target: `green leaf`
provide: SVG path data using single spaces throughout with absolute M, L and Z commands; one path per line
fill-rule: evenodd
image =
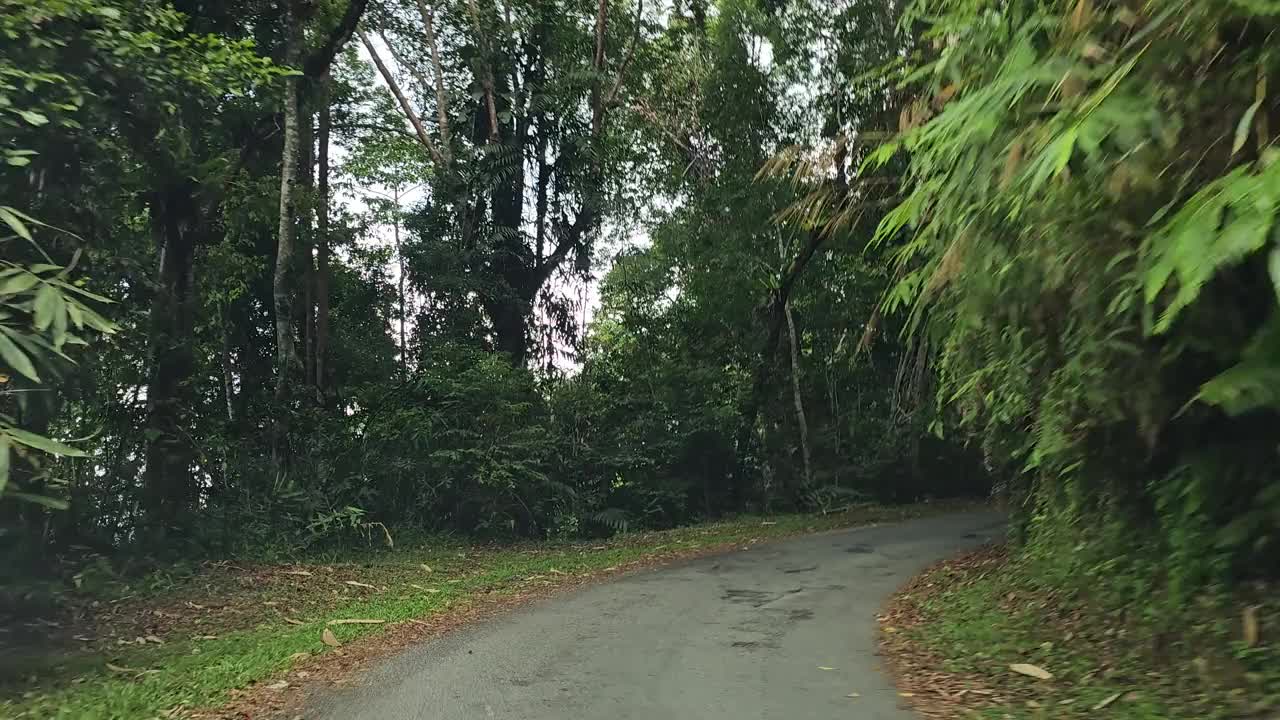
M 1242 149 L 1248 138 L 1249 131 L 1251 127 L 1256 113 L 1263 101 L 1263 97 L 1259 99 L 1249 106 L 1236 127 L 1234 139 L 1232 147 L 1232 155 L 1236 154 Z
M 39 278 L 33 274 L 25 271 L 6 278 L 0 282 L 0 296 L 11 296 L 23 293 L 35 286 L 39 282 Z
M 40 381 L 38 373 L 31 360 L 8 335 L 14 331 L 4 327 L 0 327 L 0 358 L 18 373 L 36 382 Z
M 36 126 L 43 126 L 49 122 L 48 117 L 41 113 L 36 111 L 26 110 L 16 110 L 17 114 L 30 124 Z
M 1233 416 L 1261 408 L 1280 408 L 1280 311 L 1276 311 L 1244 348 L 1240 363 L 1221 373 L 1204 384 L 1195 399 L 1220 407 L 1226 413 Z
M 1277 296 L 1277 300 L 1280 301 L 1280 245 L 1270 252 L 1268 263 L 1268 270 Z
M 64 500 L 47 496 L 21 492 L 11 492 L 8 496 L 18 500 L 24 501 L 43 506 L 53 510 L 66 510 L 69 506 L 68 502 Z
M 14 442 L 55 455 L 71 457 L 87 457 L 87 453 L 76 448 L 31 432 L 15 428 L 11 428 L 4 431 Z
M 4 206 L 0 206 L 0 220 L 10 227 L 16 235 L 31 242 L 32 236 L 20 218 L 20 214 L 11 208 Z
M 54 322 L 55 315 L 61 313 L 62 298 L 56 289 L 50 285 L 44 283 L 37 292 L 35 298 L 33 316 L 33 326 L 40 331 L 47 331 Z

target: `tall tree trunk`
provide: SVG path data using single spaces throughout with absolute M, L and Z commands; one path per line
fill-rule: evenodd
M 300 243 L 303 297 L 301 308 L 302 316 L 300 326 L 303 337 L 303 386 L 307 385 L 314 375 L 315 357 L 314 269 L 313 248 L 314 229 L 312 222 L 312 208 L 315 179 L 314 171 L 316 154 L 316 142 L 312 110 L 308 101 L 306 112 L 300 112 L 299 141 L 300 149 L 299 184 L 302 188 L 306 209 L 301 224 Z M 309 97 L 312 93 L 300 93 Z
M 509 297 L 488 304 L 486 312 L 491 316 L 495 334 L 495 349 L 508 355 L 513 365 L 517 367 L 524 367 L 527 361 L 528 343 L 527 313 L 522 307 L 521 299 L 514 297 Z
M 326 377 L 329 330 L 330 234 L 329 183 L 329 149 L 331 125 L 331 82 L 327 70 L 319 82 L 319 104 L 317 208 L 317 235 L 316 270 L 314 282 L 315 319 L 314 376 L 309 380 L 314 383 L 318 402 L 323 402 L 327 381 Z
M 199 212 L 194 183 L 177 181 L 166 190 L 154 194 L 150 204 L 151 227 L 160 255 L 157 288 L 151 311 L 150 366 L 144 433 L 146 444 L 141 504 L 149 536 L 160 537 L 183 525 L 186 514 L 195 498 L 195 485 L 192 469 L 194 450 L 186 425 L 192 397 L 190 382 L 194 361 L 192 346 L 195 308 L 194 260 Z
M 273 280 L 273 298 L 277 347 L 275 400 L 282 406 L 276 410 L 273 433 L 273 468 L 278 478 L 286 472 L 286 438 L 288 430 L 288 409 L 283 406 L 289 399 L 291 369 L 295 360 L 292 320 L 292 270 L 294 251 L 295 209 L 294 190 L 296 186 L 299 143 L 299 77 L 286 77 L 283 149 L 282 153 L 277 254 Z M 295 0 L 284 0 L 286 4 L 286 66 L 297 67 L 300 47 L 300 24 Z
M 405 263 L 400 231 L 400 203 L 401 195 L 397 189 L 393 193 L 393 233 L 395 249 L 398 263 L 398 295 L 399 317 L 399 344 L 401 356 L 400 360 L 402 377 L 408 379 L 408 351 L 406 337 L 406 324 L 407 320 L 406 305 L 405 274 Z
M 232 437 L 236 424 L 236 402 L 234 372 L 234 363 L 231 333 L 231 319 L 229 315 L 229 308 L 223 304 L 219 309 L 219 319 L 221 342 L 219 355 L 222 379 L 222 388 L 226 427 L 226 437 Z M 215 485 L 214 492 L 221 492 L 231 486 L 231 456 L 234 444 L 226 441 L 221 449 L 220 470 L 220 482 Z
M 800 372 L 800 361 L 796 330 L 790 303 L 786 302 L 783 308 L 789 333 L 790 345 L 790 357 L 793 399 L 797 420 L 802 456 L 804 484 L 804 489 L 810 489 L 813 484 L 813 479 L 807 420 L 802 399 Z

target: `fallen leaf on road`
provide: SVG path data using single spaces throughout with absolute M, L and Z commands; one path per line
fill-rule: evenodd
M 370 624 L 384 624 L 386 621 L 382 619 L 336 619 L 328 621 L 327 625 Z
M 322 642 L 326 645 L 332 647 L 340 647 L 341 643 L 327 626 L 322 633 Z
M 1010 670 L 1016 673 L 1042 680 L 1049 680 L 1053 678 L 1053 675 L 1044 669 L 1034 665 L 1022 663 L 1016 663 L 1009 666 Z
M 1104 709 L 1113 703 L 1121 697 L 1122 693 L 1116 693 L 1109 696 L 1101 701 L 1091 708 L 1092 711 L 1096 711 Z

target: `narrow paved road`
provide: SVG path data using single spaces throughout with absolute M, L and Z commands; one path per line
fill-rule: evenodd
M 358 688 L 324 698 L 305 717 L 332 720 L 450 720 L 492 718 L 516 720 L 800 720 L 817 719 L 895 720 L 911 718 L 877 664 L 875 617 L 886 597 L 928 563 L 1000 535 L 1003 521 L 997 514 L 973 513 L 808 536 L 638 574 L 539 602 L 493 621 L 448 634 L 413 649 L 369 674 Z

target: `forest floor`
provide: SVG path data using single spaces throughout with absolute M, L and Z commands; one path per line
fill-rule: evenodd
M 283 691 L 295 684 L 319 681 L 340 684 L 371 661 L 412 642 L 561 589 L 672 560 L 728 550 L 767 540 L 812 532 L 901 520 L 974 506 L 970 503 L 935 503 L 897 507 L 861 506 L 830 514 L 748 517 L 660 532 L 628 533 L 607 540 L 472 546 L 455 539 L 399 543 L 394 549 L 366 549 L 284 565 L 212 562 L 181 578 L 158 574 L 89 591 L 67 590 L 54 613 L 0 624 L 0 718 L 106 718 L 257 717 L 285 703 Z
M 1210 720 L 1218 718 L 1280 719 L 1280 600 L 1273 588 L 1249 587 L 1228 598 L 1207 599 L 1179 609 L 1176 620 L 1161 616 L 1148 603 L 1131 611 L 1105 610 L 1084 593 L 1046 590 L 1033 569 L 1011 557 L 1006 547 L 992 546 L 939 563 L 902 588 L 881 616 L 881 649 L 901 691 L 918 712 L 928 718 L 1058 719 L 1107 717 L 1123 720 Z

